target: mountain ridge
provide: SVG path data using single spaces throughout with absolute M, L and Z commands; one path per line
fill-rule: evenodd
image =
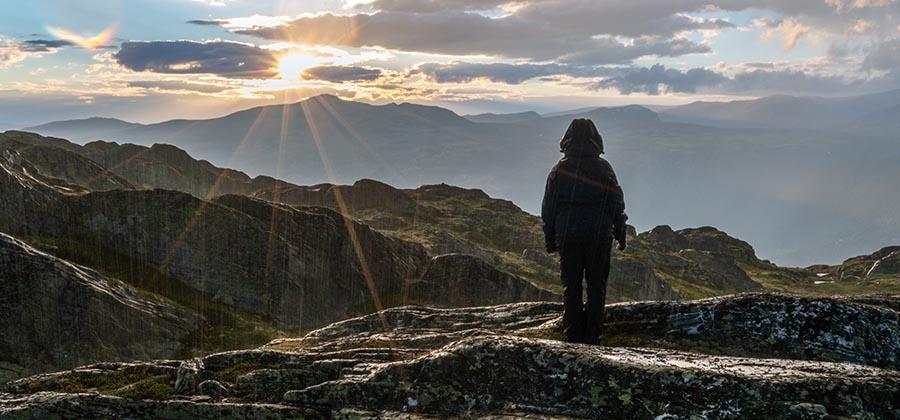
M 441 182 L 483 189 L 492 196 L 510 199 L 525 210 L 536 214 L 546 173 L 558 157 L 558 140 L 572 118 L 593 118 L 604 137 L 607 153 L 627 194 L 628 211 L 641 231 L 662 224 L 687 227 L 708 224 L 722 227 L 749 241 L 768 258 L 782 264 L 801 266 L 822 262 L 837 263 L 847 256 L 900 241 L 900 227 L 886 210 L 900 205 L 888 182 L 894 170 L 880 161 L 898 147 L 890 135 L 895 107 L 870 112 L 849 136 L 847 130 L 831 130 L 820 124 L 812 128 L 727 128 L 701 125 L 694 121 L 674 122 L 665 117 L 671 108 L 658 113 L 639 106 L 588 109 L 556 116 L 548 115 L 512 123 L 473 122 L 446 109 L 408 104 L 370 105 L 325 95 L 292 104 L 258 107 L 207 120 L 175 120 L 116 133 L 63 130 L 42 133 L 85 142 L 97 138 L 147 146 L 157 143 L 170 143 L 217 166 L 232 168 L 253 177 L 262 176 L 281 179 L 301 186 L 325 183 L 349 184 L 361 179 L 377 179 L 404 189 Z M 844 100 L 853 109 L 879 109 L 890 104 L 895 93 Z M 806 107 L 792 106 L 786 112 L 773 108 L 765 115 L 788 118 Z M 852 231 L 831 226 L 853 226 Z M 868 185 L 863 190 L 852 185 Z

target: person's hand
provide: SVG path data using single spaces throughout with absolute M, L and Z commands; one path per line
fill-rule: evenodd
M 620 251 L 624 251 L 627 247 L 626 243 L 626 239 L 624 237 L 620 239 L 617 239 L 618 245 L 618 250 Z
M 558 249 L 556 244 L 555 242 L 553 243 L 549 243 L 545 244 L 545 248 L 547 253 L 551 254 L 555 253 Z

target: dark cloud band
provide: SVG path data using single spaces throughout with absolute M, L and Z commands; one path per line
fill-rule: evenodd
M 318 66 L 306 69 L 301 76 L 305 79 L 329 81 L 336 83 L 354 81 L 371 81 L 380 78 L 382 74 L 382 70 L 374 68 L 359 67 L 353 66 Z
M 270 78 L 276 76 L 278 60 L 270 50 L 242 43 L 223 41 L 204 42 L 188 41 L 161 41 L 139 42 L 130 41 L 122 44 L 121 48 L 115 55 L 118 64 L 135 71 L 144 71 L 173 74 L 212 74 L 232 78 Z

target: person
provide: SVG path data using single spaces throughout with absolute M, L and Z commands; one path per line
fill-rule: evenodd
M 591 119 L 574 119 L 560 141 L 560 150 L 565 156 L 553 167 L 547 179 L 541 213 L 547 253 L 560 252 L 560 275 L 564 290 L 563 294 L 564 302 L 563 325 L 566 341 L 598 344 L 602 330 L 607 281 L 609 275 L 612 241 L 617 240 L 619 250 L 626 250 L 624 200 L 623 193 L 612 166 L 600 156 L 604 151 L 602 138 Z M 587 302 L 585 306 L 582 295 L 582 280 L 586 282 Z

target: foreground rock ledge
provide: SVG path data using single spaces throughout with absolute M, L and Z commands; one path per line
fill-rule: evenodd
M 899 333 L 896 295 L 816 299 L 774 294 L 750 294 L 687 302 L 651 302 L 611 305 L 604 347 L 558 342 L 560 304 L 542 302 L 459 309 L 400 307 L 330 325 L 298 339 L 279 339 L 259 349 L 220 353 L 185 361 L 98 364 L 63 372 L 34 376 L 6 384 L 0 397 L 0 418 L 43 418 L 50 416 L 193 418 L 202 417 L 305 418 L 345 416 L 513 416 L 675 418 L 698 416 L 709 418 L 820 418 L 831 415 L 859 418 L 900 418 L 900 372 L 897 368 Z
M 513 337 L 477 337 L 455 343 L 423 358 L 384 366 L 368 377 L 344 379 L 285 393 L 285 401 L 303 406 L 325 404 L 338 407 L 355 406 L 394 410 L 408 409 L 412 406 L 426 412 L 450 415 L 472 412 L 485 412 L 524 409 L 545 413 L 578 416 L 624 415 L 630 413 L 658 416 L 664 414 L 686 415 L 712 413 L 722 416 L 734 415 L 776 417 L 792 411 L 808 411 L 812 405 L 831 414 L 847 415 L 864 413 L 882 418 L 897 414 L 893 405 L 900 395 L 900 373 L 850 364 L 709 356 L 672 351 L 575 345 L 560 342 Z

